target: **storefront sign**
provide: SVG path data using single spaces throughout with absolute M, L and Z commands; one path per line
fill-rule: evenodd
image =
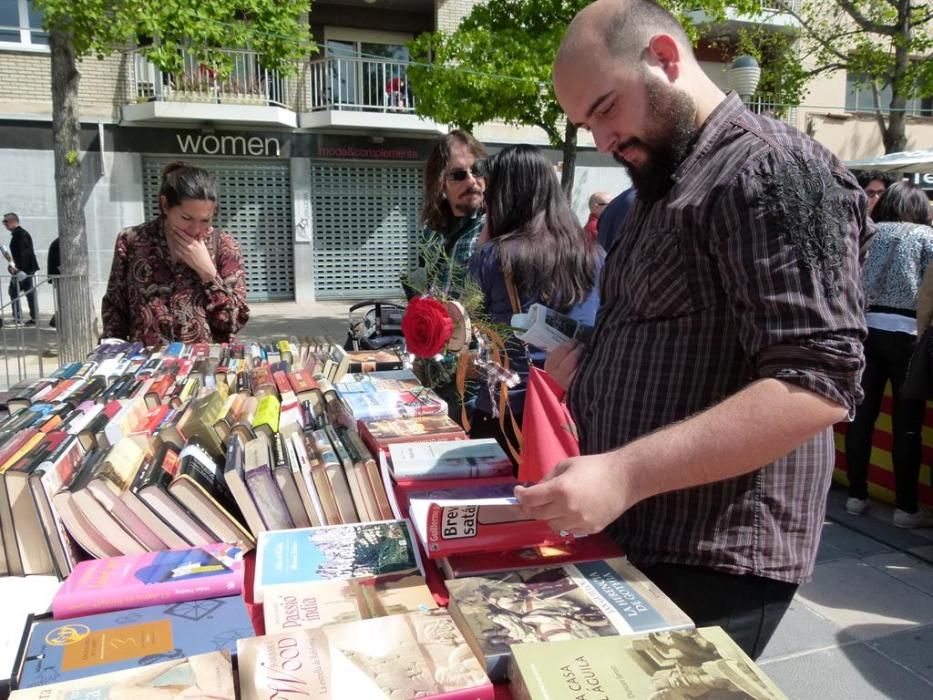
M 391 139 L 326 135 L 321 135 L 312 148 L 312 152 L 319 158 L 351 160 L 414 161 L 424 161 L 433 141 L 414 139 Z
M 188 133 L 184 134 L 176 134 L 179 149 L 182 154 L 237 156 L 272 157 L 279 157 L 281 153 L 280 141 L 276 138 L 255 136 L 245 136 Z
M 913 177 L 913 183 L 925 190 L 933 190 L 933 173 L 916 173 Z

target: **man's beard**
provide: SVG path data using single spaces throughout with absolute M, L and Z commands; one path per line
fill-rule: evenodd
M 473 217 L 484 210 L 484 202 L 481 191 L 477 190 L 476 193 L 478 197 L 464 202 L 458 205 L 455 211 L 453 206 L 451 210 L 454 216 L 461 217 Z
M 626 167 L 640 198 L 652 202 L 663 198 L 673 185 L 673 175 L 689 153 L 696 133 L 695 119 L 697 107 L 690 96 L 679 90 L 669 87 L 659 79 L 649 76 L 646 81 L 646 91 L 650 115 L 657 120 L 653 129 L 642 140 L 634 137 L 617 147 L 613 153 L 614 159 Z M 643 165 L 637 166 L 625 161 L 619 154 L 630 146 L 636 146 L 646 153 L 648 157 Z

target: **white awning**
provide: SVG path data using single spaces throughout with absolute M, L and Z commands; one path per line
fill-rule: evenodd
M 845 166 L 853 170 L 871 170 L 883 172 L 933 172 L 933 149 L 899 152 L 885 155 L 842 162 Z

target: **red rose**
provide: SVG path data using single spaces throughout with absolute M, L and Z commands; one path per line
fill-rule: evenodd
M 450 338 L 453 330 L 453 323 L 443 303 L 435 299 L 426 297 L 418 297 L 410 301 L 402 321 L 402 332 L 405 337 L 408 351 L 420 357 L 430 358 L 441 352 Z

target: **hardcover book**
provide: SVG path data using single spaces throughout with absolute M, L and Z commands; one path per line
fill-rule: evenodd
M 474 655 L 445 610 L 437 609 L 295 631 L 242 640 L 238 644 L 240 688 L 243 700 L 269 700 L 286 697 L 299 697 L 321 700 L 356 698 L 371 700 L 388 700 L 392 698 L 443 698 L 447 700 L 493 700 L 494 690 Z
M 303 584 L 277 586 L 270 589 L 263 604 L 266 635 L 302 628 L 314 628 L 329 624 L 355 621 L 436 608 L 436 603 L 422 576 L 414 574 L 402 573 L 343 580 L 321 581 Z
M 405 573 L 422 572 L 417 550 L 407 521 L 399 520 L 263 532 L 258 537 L 254 591 L 255 602 L 263 602 L 264 594 L 269 587 L 284 584 L 290 585 L 324 580 L 347 579 L 398 572 Z
M 166 603 L 177 603 L 208 598 L 237 595 L 242 591 L 243 574 L 242 549 L 228 544 L 212 544 L 204 547 L 170 550 L 79 562 L 56 594 L 52 603 L 53 616 L 59 619 Z
M 13 691 L 10 700 L 117 700 L 131 698 L 184 698 L 188 700 L 216 700 L 235 697 L 234 674 L 230 652 L 225 650 L 196 655 L 188 658 L 172 660 L 44 686 Z
M 162 661 L 214 651 L 235 651 L 237 639 L 255 634 L 241 596 L 231 596 L 138 608 L 131 611 L 120 611 L 83 616 L 63 621 L 34 618 L 28 628 L 24 648 L 15 668 L 18 689 L 77 679 L 129 668 L 138 668 Z
M 461 426 L 446 415 L 427 416 L 371 421 L 358 421 L 358 429 L 361 437 L 374 454 L 392 443 L 432 441 L 466 440 L 467 437 Z
M 601 637 L 540 644 L 520 644 L 512 647 L 513 661 L 510 668 L 510 688 L 514 700 L 575 700 L 581 697 L 624 698 L 742 698 L 749 700 L 787 700 L 779 689 L 720 627 L 705 627 L 688 631 L 657 632 L 625 637 Z
M 396 479 L 422 479 L 477 478 L 499 476 L 512 476 L 514 467 L 508 456 L 494 438 L 470 440 L 449 440 L 433 442 L 392 443 L 388 446 L 393 474 Z
M 448 581 L 449 610 L 476 654 L 485 664 L 486 672 L 494 682 L 506 681 L 511 646 L 520 643 L 553 641 L 693 628 L 693 622 L 656 586 L 622 557 L 612 560 L 588 562 L 540 569 L 525 569 L 508 573 Z

